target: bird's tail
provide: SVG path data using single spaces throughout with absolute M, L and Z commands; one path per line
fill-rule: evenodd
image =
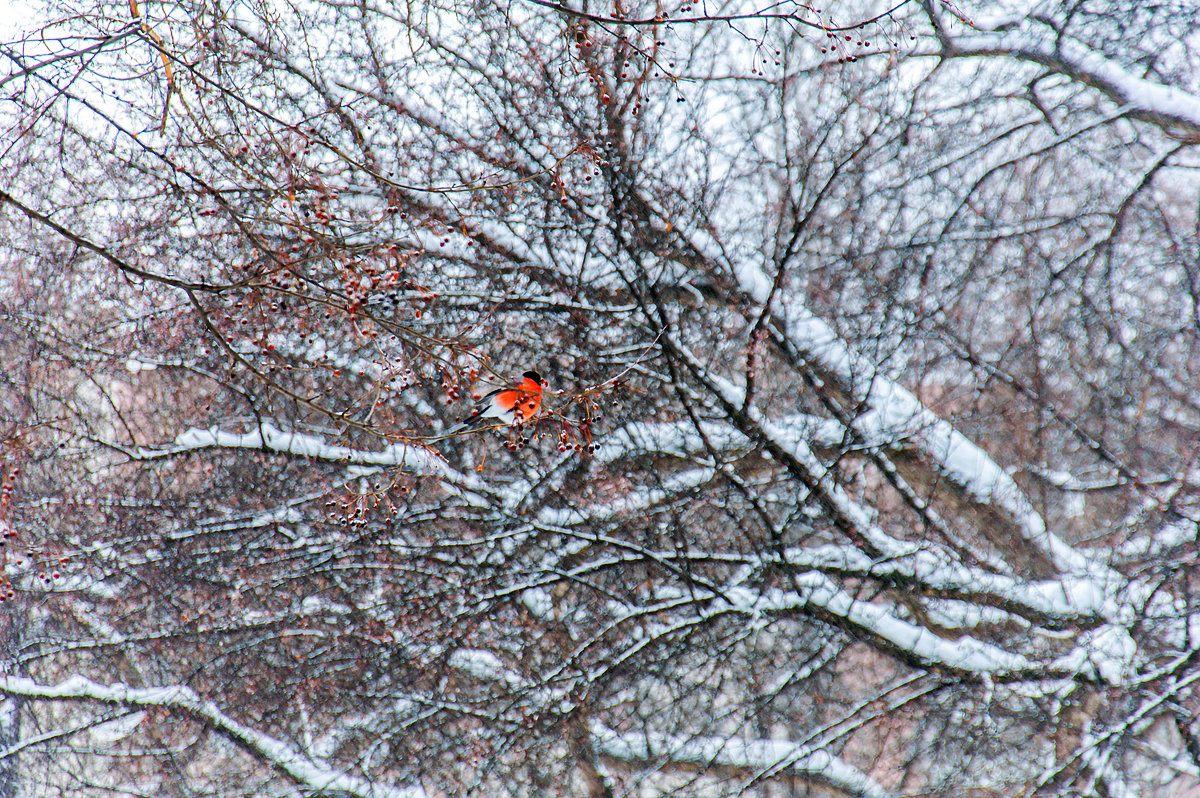
M 504 426 L 503 423 L 492 417 L 484 417 L 480 413 L 476 412 L 462 419 L 454 426 L 442 433 L 439 437 L 453 437 L 466 432 L 470 432 L 488 428 L 492 426 Z

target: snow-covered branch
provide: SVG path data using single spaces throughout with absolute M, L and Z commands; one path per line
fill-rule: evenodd
M 133 457 L 143 461 L 183 455 L 204 450 L 219 449 L 255 450 L 308 458 L 342 464 L 405 468 L 422 473 L 445 475 L 447 469 L 443 460 L 427 448 L 403 443 L 392 444 L 381 451 L 376 452 L 329 444 L 321 437 L 294 431 L 284 431 L 267 421 L 250 431 L 241 433 L 222 430 L 216 426 L 206 429 L 189 429 L 177 436 L 171 445 L 156 447 L 139 447 L 128 452 Z
M 154 688 L 135 688 L 124 685 L 102 685 L 78 675 L 55 685 L 42 685 L 26 677 L 0 676 L 0 692 L 32 699 L 77 701 L 144 709 L 160 709 L 207 724 L 262 763 L 283 773 L 303 788 L 318 793 L 338 792 L 363 798 L 424 798 L 428 794 L 419 786 L 393 786 L 350 775 L 322 760 L 307 755 L 290 743 L 263 733 L 237 721 L 186 686 L 178 685 Z
M 660 767 L 682 766 L 733 770 L 752 780 L 766 776 L 797 776 L 832 788 L 842 793 L 863 798 L 884 798 L 888 793 L 878 782 L 829 751 L 781 740 L 744 739 L 735 737 L 683 737 L 661 734 L 650 731 L 622 732 L 597 724 L 592 725 L 593 743 L 601 756 L 626 764 L 654 764 Z
M 1013 58 L 1043 66 L 1102 92 L 1127 111 L 1129 116 L 1154 124 L 1173 137 L 1190 142 L 1200 142 L 1200 97 L 1191 92 L 1151 80 L 1069 36 L 1059 34 L 1027 19 L 1015 26 L 1011 20 L 995 32 L 943 36 L 941 55 L 949 58 L 986 57 Z
M 1107 570 L 1093 559 L 1073 548 L 1048 529 L 1045 522 L 1013 478 L 985 451 L 923 405 L 911 392 L 881 372 L 880 367 L 852 350 L 830 326 L 797 300 L 783 308 L 782 331 L 786 343 L 800 359 L 811 362 L 829 379 L 835 380 L 855 405 L 867 411 L 856 414 L 850 422 L 854 431 L 876 446 L 889 439 L 897 448 L 914 450 L 924 456 L 944 480 L 958 487 L 973 501 L 994 511 L 1026 545 L 1041 553 L 1058 573 L 1097 573 Z M 771 282 L 758 265 L 743 263 L 737 266 L 737 278 L 744 291 L 757 301 L 764 302 L 769 298 Z M 736 402 L 740 389 L 730 385 L 724 391 Z M 905 429 L 908 435 L 896 434 Z

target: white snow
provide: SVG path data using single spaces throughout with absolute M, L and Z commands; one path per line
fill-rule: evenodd
M 1012 56 L 1056 70 L 1079 82 L 1103 92 L 1134 115 L 1160 125 L 1169 132 L 1182 138 L 1191 138 L 1200 133 L 1200 97 L 1187 91 L 1144 78 L 1092 48 L 1041 23 L 1032 16 L 1023 16 L 1019 13 L 1005 13 L 994 17 L 982 18 L 976 27 L 979 31 L 950 36 L 948 42 L 950 56 Z
M 102 723 L 89 729 L 89 735 L 98 742 L 109 743 L 121 740 L 133 733 L 146 717 L 146 711 L 137 711 L 116 719 Z
M 749 740 L 733 737 L 676 736 L 644 731 L 623 733 L 593 722 L 592 726 L 593 744 L 599 753 L 616 759 L 636 762 L 662 760 L 707 766 L 711 765 L 774 773 L 792 773 L 816 780 L 852 795 L 864 798 L 884 798 L 888 793 L 867 775 L 825 749 L 809 747 L 784 740 L 756 739 Z
M 427 793 L 419 786 L 400 787 L 348 775 L 320 760 L 307 756 L 290 743 L 260 732 L 235 720 L 186 686 L 174 685 L 151 688 L 134 688 L 123 685 L 103 685 L 77 675 L 55 685 L 44 685 L 24 677 L 0 676 L 0 690 L 20 695 L 48 699 L 78 700 L 146 709 L 163 708 L 209 724 L 239 747 L 289 776 L 306 790 L 324 793 L 340 792 L 363 798 L 426 798 Z

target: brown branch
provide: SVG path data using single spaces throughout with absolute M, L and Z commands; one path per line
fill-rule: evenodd
M 809 20 L 795 13 L 770 12 L 766 10 L 731 15 L 707 14 L 674 18 L 664 13 L 645 18 L 627 18 L 595 14 L 569 7 L 563 3 L 552 0 L 526 0 L 533 4 L 565 13 L 569 16 L 587 20 L 595 23 L 634 27 L 644 27 L 671 24 L 694 24 L 706 22 L 732 22 L 755 20 L 781 20 L 798 23 L 823 32 L 840 32 L 858 29 L 889 17 L 912 0 L 902 0 L 893 7 L 875 16 L 842 26 L 827 25 Z M 806 10 L 816 13 L 810 6 L 802 6 Z
M 148 271 L 133 265 L 113 253 L 107 248 L 73 232 L 44 214 L 26 205 L 4 190 L 0 188 L 0 207 L 5 203 L 13 205 L 31 220 L 49 228 L 73 243 L 98 255 L 123 273 L 142 279 L 167 285 L 191 292 L 195 291 L 213 294 L 218 294 L 237 286 L 230 284 L 218 284 L 188 281 Z

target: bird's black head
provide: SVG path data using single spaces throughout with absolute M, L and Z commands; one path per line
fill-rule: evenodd
M 523 377 L 533 381 L 540 385 L 545 385 L 545 381 L 537 371 L 527 371 L 523 373 Z

